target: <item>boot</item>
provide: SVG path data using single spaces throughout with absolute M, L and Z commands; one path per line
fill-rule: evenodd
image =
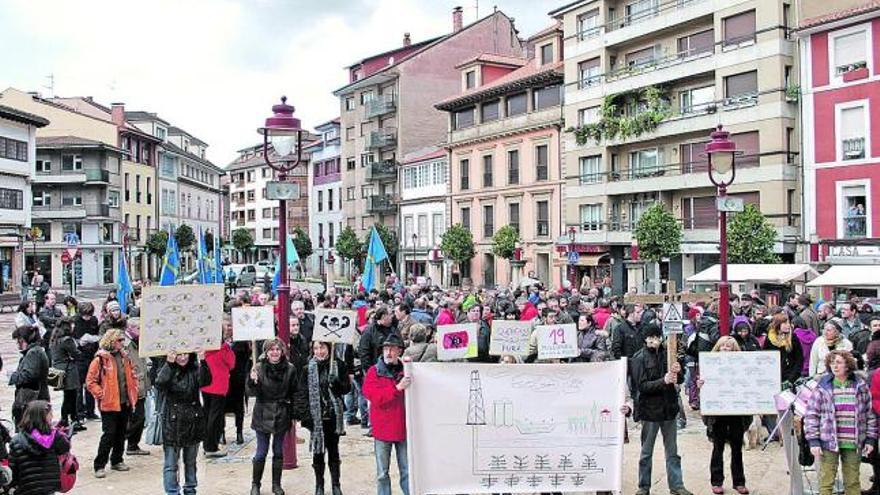
M 329 464 L 330 476 L 331 474 L 332 495 L 343 495 L 340 484 L 341 472 L 339 463 L 331 463 Z
M 239 445 L 243 445 L 244 443 L 243 433 L 241 429 L 237 429 L 236 438 L 235 443 Z
M 281 486 L 281 481 L 283 465 L 283 458 L 273 456 L 272 463 L 272 495 L 285 495 L 285 493 Z
M 324 495 L 324 469 L 325 467 L 323 463 L 313 463 L 313 467 L 315 478 L 315 495 Z
M 252 487 L 249 495 L 260 495 L 261 480 L 262 478 L 265 466 L 265 460 L 259 461 L 253 460 L 252 481 Z

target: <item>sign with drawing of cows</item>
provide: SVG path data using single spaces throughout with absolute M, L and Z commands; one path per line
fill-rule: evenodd
M 223 294 L 224 288 L 222 284 L 206 284 L 201 285 L 149 286 L 144 288 L 140 340 L 140 355 L 144 357 L 163 356 L 173 351 L 177 353 L 198 352 L 218 349 L 221 344 L 221 332 L 223 316 Z
M 357 320 L 357 313 L 353 311 L 322 309 L 317 309 L 314 311 L 315 317 L 313 340 L 335 343 L 353 344 L 354 336 Z

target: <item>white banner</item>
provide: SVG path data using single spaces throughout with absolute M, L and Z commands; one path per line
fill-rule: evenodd
M 354 338 L 357 321 L 357 313 L 353 311 L 322 309 L 318 309 L 314 310 L 315 318 L 313 341 L 319 341 L 351 344 L 354 342 Z
M 224 293 L 224 286 L 220 284 L 211 284 L 201 285 L 190 285 L 160 286 L 148 286 L 143 289 L 143 297 L 140 340 L 140 355 L 145 357 L 150 356 L 164 356 L 170 351 L 181 353 L 219 349 L 221 342 Z
M 466 324 L 442 325 L 437 327 L 437 337 L 436 337 L 438 356 L 438 360 L 443 361 L 472 358 L 477 357 L 478 353 L 478 339 L 479 323 L 468 323 Z
M 489 354 L 494 356 L 511 355 L 524 357 L 529 355 L 529 340 L 532 329 L 532 323 L 521 321 L 494 320 L 492 324 Z
M 269 339 L 275 337 L 274 322 L 274 306 L 251 306 L 249 307 L 238 307 L 232 308 L 231 313 L 233 328 L 233 341 L 249 341 Z
M 560 324 L 556 325 L 541 325 L 536 327 L 538 352 L 538 359 L 555 359 L 575 357 L 579 356 L 579 351 L 576 337 L 577 331 L 575 324 Z
M 617 491 L 622 488 L 623 437 L 624 422 L 620 409 L 624 403 L 627 361 L 623 360 L 599 363 L 508 365 L 457 363 L 413 363 L 407 367 L 414 384 L 406 391 L 410 494 L 512 493 Z
M 752 352 L 700 352 L 699 357 L 700 378 L 705 382 L 700 389 L 700 406 L 702 415 L 745 415 L 762 414 L 773 415 L 777 414 L 774 397 L 781 389 L 781 373 L 780 354 L 775 351 L 756 351 Z

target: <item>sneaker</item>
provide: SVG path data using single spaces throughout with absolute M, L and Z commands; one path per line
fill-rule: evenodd
M 74 432 L 78 432 L 85 431 L 88 429 L 78 421 L 73 423 L 72 428 Z
M 95 478 L 99 479 L 103 479 L 106 478 L 106 472 L 104 468 L 95 470 L 94 474 Z
M 733 487 L 737 492 L 738 494 L 743 495 L 748 495 L 750 492 L 746 486 L 742 485 L 738 486 Z
M 671 489 L 670 491 L 670 495 L 693 495 L 693 493 L 683 487 L 679 487 L 681 488 Z
M 364 436 L 369 437 L 373 437 L 372 429 L 368 429 L 364 434 Z
M 217 458 L 221 458 L 227 456 L 227 452 L 218 450 L 218 451 L 209 452 L 205 452 L 205 457 L 210 459 Z
M 115 471 L 124 472 L 130 471 L 130 467 L 125 464 L 123 461 L 119 463 L 111 466 L 111 470 Z
M 126 450 L 126 455 L 130 455 L 141 456 L 151 455 L 151 452 L 144 450 L 139 447 L 131 447 Z

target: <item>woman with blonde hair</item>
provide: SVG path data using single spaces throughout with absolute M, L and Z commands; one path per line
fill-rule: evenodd
M 782 382 L 795 383 L 800 377 L 803 364 L 803 356 L 799 340 L 794 336 L 792 327 L 787 316 L 783 311 L 773 316 L 768 329 L 767 337 L 764 343 L 763 350 L 772 350 L 780 352 L 781 361 L 781 378 Z

